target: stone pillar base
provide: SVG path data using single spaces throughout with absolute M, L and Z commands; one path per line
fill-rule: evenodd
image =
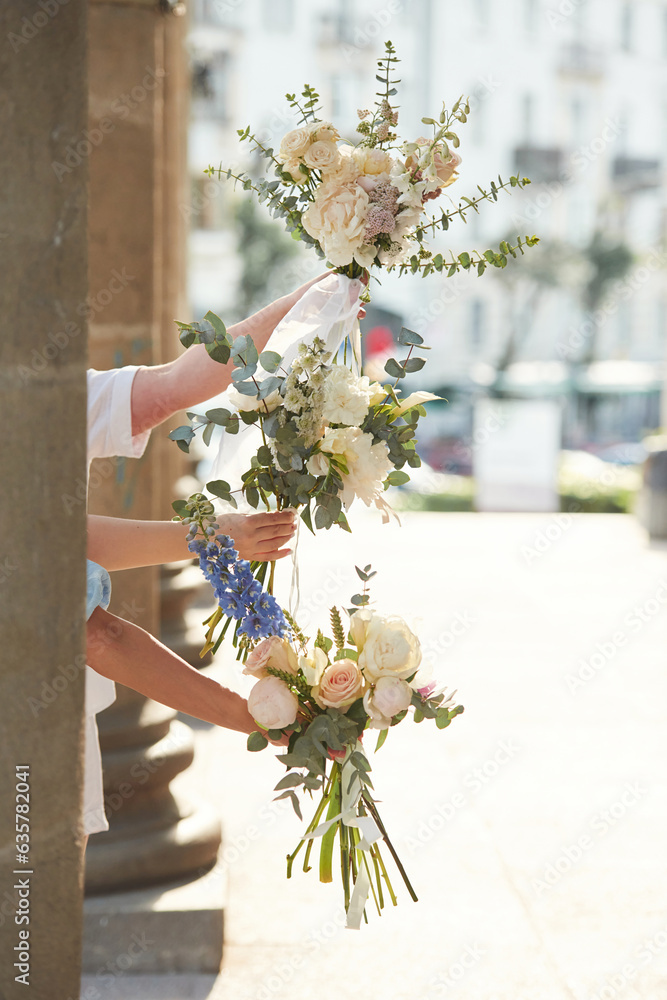
M 83 973 L 92 976 L 122 974 L 218 973 L 221 966 L 223 946 L 223 913 L 226 891 L 224 874 L 156 888 L 86 898 L 84 909 Z

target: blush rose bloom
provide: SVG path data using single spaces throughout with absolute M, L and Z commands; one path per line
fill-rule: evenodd
M 308 174 L 302 169 L 301 162 L 298 158 L 285 161 L 283 165 L 285 172 L 289 174 L 295 183 L 300 185 L 306 182 L 308 178 Z
M 313 696 L 319 706 L 324 708 L 329 707 L 345 712 L 363 693 L 363 678 L 360 670 L 356 663 L 349 659 L 341 659 L 331 664 L 324 670 L 319 685 L 313 689 Z
M 415 673 L 421 662 L 422 654 L 419 640 L 400 617 L 396 616 L 386 618 L 364 609 L 352 614 L 351 621 L 352 638 L 360 652 L 358 662 L 366 679 L 374 683 L 382 676 L 390 676 L 406 679 Z
M 329 167 L 334 167 L 337 163 L 339 156 L 338 149 L 334 142 L 321 140 L 313 143 L 308 149 L 303 157 L 304 163 L 309 167 L 313 169 L 323 170 Z
M 248 710 L 257 723 L 266 730 L 275 729 L 281 729 L 292 725 L 296 720 L 299 706 L 298 699 L 280 678 L 270 675 L 257 681 L 248 698 Z
M 336 182 L 325 182 L 319 188 L 315 199 L 302 216 L 302 223 L 307 232 L 319 242 L 330 262 L 335 266 L 343 266 L 351 263 L 356 249 L 362 244 L 365 232 L 366 218 L 369 202 L 368 195 L 356 183 L 340 184 Z
M 360 172 L 354 153 L 354 147 L 347 145 L 338 146 L 338 159 L 328 166 L 322 168 L 323 180 L 327 183 L 333 183 L 346 184 L 354 182 L 358 180 Z
M 378 149 L 370 149 L 363 147 L 356 149 L 355 156 L 360 172 L 368 176 L 389 175 L 393 166 L 394 161 L 388 152 Z
M 384 729 L 389 728 L 394 716 L 410 707 L 413 692 L 411 687 L 406 681 L 394 676 L 382 676 L 366 693 L 363 700 L 364 708 L 371 720 L 371 728 Z
M 267 676 L 265 668 L 270 667 L 295 675 L 298 670 L 298 661 L 296 655 L 287 641 L 277 636 L 270 636 L 259 643 L 250 653 L 243 669 L 244 674 L 260 678 Z
M 284 163 L 298 159 L 303 156 L 310 146 L 312 141 L 311 132 L 305 128 L 298 128 L 287 133 L 282 139 L 279 151 L 276 158 L 279 162 Z

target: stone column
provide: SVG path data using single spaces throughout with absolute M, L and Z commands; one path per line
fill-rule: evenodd
M 148 0 L 90 0 L 90 128 L 100 139 L 90 158 L 91 365 L 97 368 L 162 363 L 181 350 L 173 320 L 185 314 L 184 297 L 186 148 L 187 66 L 184 45 L 185 19 Z M 150 898 L 131 892 L 147 886 L 168 884 L 214 865 L 220 841 L 220 820 L 208 810 L 174 797 L 169 782 L 190 765 L 193 755 L 192 732 L 175 718 L 175 713 L 119 685 L 116 704 L 98 717 L 110 831 L 90 837 L 86 862 L 86 928 L 83 963 L 93 971 L 122 949 L 133 925 L 127 914 L 142 913 L 141 921 L 154 917 L 155 892 Z M 89 493 L 90 512 L 144 519 L 171 518 L 172 480 L 179 474 L 178 451 L 167 439 L 169 423 L 156 428 L 143 459 L 93 463 Z M 160 570 L 150 568 L 114 574 L 111 610 L 159 636 L 160 632 Z M 206 969 L 219 964 L 221 945 L 221 903 L 207 925 L 219 938 L 208 954 Z M 133 972 L 165 969 L 164 951 L 139 955 L 131 967 Z M 188 918 L 181 914 L 169 944 L 172 958 L 185 934 Z M 120 291 L 108 294 L 113 273 L 120 275 Z M 189 915 L 189 930 L 198 926 L 196 913 Z M 164 925 L 150 936 L 163 938 Z
M 67 146 L 83 141 L 86 124 L 86 4 L 77 0 L 50 12 L 26 0 L 0 2 L 0 135 L 0 171 L 3 193 L 0 203 L 0 311 L 4 327 L 0 339 L 0 415 L 3 431 L 0 489 L 0 645 L 2 652 L 0 691 L 0 996 L 5 1000 L 28 996 L 41 1000 L 52 997 L 55 983 L 62 999 L 79 997 L 81 930 L 81 824 L 85 547 L 84 506 L 63 503 L 85 479 L 86 324 L 78 308 L 87 295 L 86 162 L 66 166 Z M 29 864 L 19 864 L 15 830 L 16 765 L 28 766 L 29 804 Z M 20 904 L 14 887 L 20 878 L 28 884 Z M 29 913 L 30 923 L 15 924 L 15 910 Z M 16 966 L 19 942 L 30 957 Z

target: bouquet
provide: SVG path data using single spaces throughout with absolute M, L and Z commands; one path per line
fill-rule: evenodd
M 185 452 L 198 432 L 209 446 L 216 426 L 223 429 L 222 479 L 212 479 L 204 492 L 174 503 L 176 518 L 188 526 L 188 541 L 215 593 L 217 608 L 207 620 L 205 651 L 218 648 L 230 628 L 245 673 L 257 678 L 247 704 L 259 728 L 248 739 L 248 749 L 258 752 L 272 741 L 288 741 L 287 752 L 278 758 L 288 770 L 275 787 L 281 798 L 289 798 L 301 819 L 299 793 L 320 798 L 302 839 L 287 860 L 288 878 L 299 853 L 308 872 L 314 844 L 318 844 L 320 880 L 332 881 L 334 842 L 338 839 L 348 926 L 359 928 L 370 893 L 379 913 L 387 896 L 397 903 L 381 848 L 388 850 L 413 899 L 417 898 L 378 814 L 363 738 L 371 729 L 379 730 L 378 750 L 389 730 L 411 715 L 416 723 L 430 718 L 442 730 L 464 709 L 422 671 L 420 641 L 400 618 L 383 616 L 371 609 L 367 586 L 373 575 L 370 565 L 356 571 L 365 586 L 347 609 L 331 608 L 329 637 L 320 629 L 312 642 L 273 596 L 275 566 L 240 560 L 232 539 L 218 532 L 214 501 L 236 507 L 241 499 L 250 508 L 296 508 L 309 530 L 351 529 L 346 514 L 355 499 L 380 509 L 385 521 L 390 511 L 383 492 L 410 479 L 408 470 L 420 466 L 416 434 L 427 403 L 439 397 L 427 392 L 402 393 L 401 381 L 424 367 L 426 346 L 420 335 L 404 328 L 397 340 L 404 356 L 387 360 L 383 385 L 362 374 L 358 314 L 361 301 L 367 301 L 369 275 L 380 269 L 452 275 L 459 270 L 501 268 L 539 240 L 527 236 L 493 250 L 434 254 L 427 240 L 506 190 L 524 187 L 530 181 L 513 176 L 432 215 L 430 206 L 457 180 L 460 163 L 457 124 L 467 121 L 470 106 L 462 99 L 424 123 L 432 127 L 430 139 L 398 140 L 394 47 L 388 42 L 376 76 L 382 87 L 373 111 L 359 110 L 358 143 L 343 142 L 335 125 L 318 117 L 318 94 L 307 85 L 302 100 L 286 95 L 300 119 L 274 152 L 246 128 L 239 135 L 265 158 L 275 176 L 261 179 L 209 167 L 208 174 L 225 175 L 253 191 L 293 235 L 330 263 L 333 274 L 311 288 L 277 328 L 261 354 L 250 337 L 231 339 L 221 318 L 209 311 L 201 322 L 178 323 L 182 345 L 203 344 L 213 360 L 234 366 L 225 406 L 187 415 L 192 421 L 169 434 Z
M 333 882 L 333 857 L 337 838 L 347 926 L 359 929 L 370 894 L 379 915 L 387 897 L 397 906 L 397 899 L 381 849 L 385 845 L 414 901 L 418 898 L 385 828 L 372 793 L 371 767 L 361 742 L 367 730 L 379 730 L 376 751 L 383 745 L 389 730 L 411 714 L 416 723 L 430 718 L 442 730 L 464 709 L 451 694 L 439 689 L 422 666 L 420 641 L 399 616 L 383 617 L 371 608 L 367 585 L 375 575 L 370 565 L 356 569 L 364 590 L 351 598 L 352 607 L 342 612 L 336 605 L 330 610 L 331 636 L 325 636 L 320 628 L 312 642 L 292 618 L 287 619 L 272 597 L 262 592 L 246 561 L 239 559 L 229 536 L 215 535 L 217 527 L 205 498 L 200 494 L 189 520 L 190 545 L 230 617 L 241 618 L 243 634 L 257 641 L 247 657 L 243 673 L 257 679 L 248 698 L 248 709 L 260 728 L 248 737 L 248 750 L 255 752 L 288 737 L 288 750 L 277 758 L 287 769 L 276 785 L 277 799 L 289 798 L 300 821 L 303 817 L 297 792 L 320 796 L 314 814 L 295 850 L 287 858 L 287 878 L 291 877 L 295 860 L 304 847 L 303 870 L 308 873 L 314 844 L 319 845 L 319 877 L 321 882 Z
M 510 255 L 515 258 L 540 241 L 535 236 L 518 237 L 515 246 L 503 241 L 496 250 L 445 255 L 428 250 L 427 240 L 439 230 L 446 231 L 457 216 L 464 222 L 469 211 L 478 212 L 482 201 L 497 201 L 499 191 L 525 187 L 531 181 L 516 176 L 491 182 L 488 189 L 480 187 L 473 198 L 463 197 L 458 206 L 429 215 L 429 206 L 458 180 L 460 138 L 454 129 L 467 122 L 470 104 L 461 97 L 449 111 L 444 105 L 437 119 L 425 116 L 421 121 L 432 128 L 431 138 L 400 140 L 396 130 L 400 111 L 393 103 L 400 80 L 394 78 L 399 60 L 392 42 L 386 42 L 384 58 L 379 59 L 376 78 L 381 87 L 373 110 L 359 109 L 358 143 L 343 141 L 335 125 L 318 117 L 319 94 L 307 84 L 300 100 L 294 93 L 285 96 L 298 118 L 298 126 L 285 135 L 277 152 L 259 141 L 249 126 L 237 132 L 268 164 L 275 178 L 256 181 L 247 174 L 209 165 L 208 176 L 228 177 L 254 193 L 275 217 L 282 219 L 294 238 L 312 247 L 318 255 L 350 278 L 360 277 L 375 267 L 426 274 L 444 271 L 448 276 L 475 266 L 481 276 L 488 266 L 504 268 Z

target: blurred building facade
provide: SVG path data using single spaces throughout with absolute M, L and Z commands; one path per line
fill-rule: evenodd
M 601 438 L 632 436 L 659 421 L 659 393 L 667 342 L 666 230 L 667 74 L 667 0 L 508 0 L 501 5 L 485 0 L 461 4 L 421 0 L 192 0 L 190 42 L 195 82 L 189 153 L 193 182 L 190 291 L 194 311 L 231 308 L 238 274 L 237 239 L 228 224 L 234 195 L 228 182 L 211 181 L 202 174 L 207 164 L 247 165 L 247 148 L 239 145 L 236 129 L 248 124 L 274 145 L 293 124 L 283 96 L 310 81 L 321 93 L 325 114 L 354 139 L 358 108 L 372 100 L 375 60 L 389 37 L 401 55 L 401 135 L 429 134 L 420 117 L 438 114 L 443 98 L 450 106 L 460 94 L 471 95 L 471 120 L 461 130 L 462 177 L 452 190 L 452 205 L 500 175 L 529 175 L 534 183 L 525 191 L 484 206 L 440 239 L 437 249 L 484 249 L 512 236 L 537 233 L 543 242 L 522 266 L 511 265 L 500 275 L 386 279 L 374 298 L 382 308 L 369 321 L 408 326 L 424 334 L 434 349 L 421 381 L 462 393 L 443 418 L 452 434 L 462 433 L 470 416 L 469 398 L 493 386 L 511 394 L 576 395 L 567 423 L 574 440 L 594 433 L 588 420 L 590 395 L 614 399 L 602 422 Z M 317 261 L 303 255 L 294 275 L 316 273 Z

